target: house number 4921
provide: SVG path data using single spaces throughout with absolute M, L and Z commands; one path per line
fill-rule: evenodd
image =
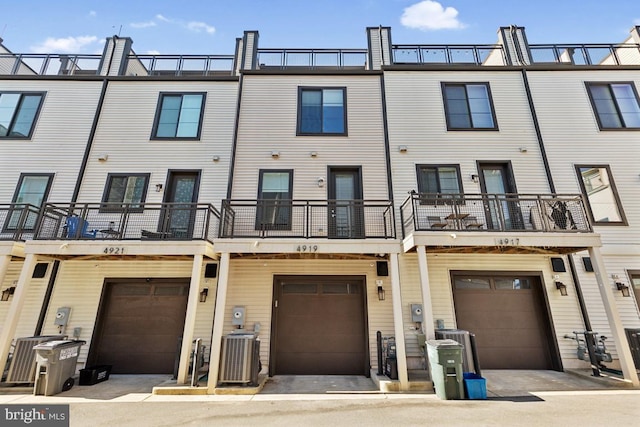
M 103 251 L 104 254 L 111 255 L 119 255 L 124 254 L 125 250 L 124 247 L 105 247 Z
M 317 252 L 318 250 L 318 246 L 316 245 L 297 245 L 296 250 L 298 252 Z

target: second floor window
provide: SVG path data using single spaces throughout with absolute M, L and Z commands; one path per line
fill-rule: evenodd
M 153 139 L 199 139 L 200 136 L 205 97 L 204 93 L 188 93 L 182 94 L 164 93 L 160 95 L 153 133 Z
M 29 174 L 21 174 L 12 202 L 11 212 L 8 215 L 8 219 L 4 225 L 4 229 L 9 230 L 23 229 L 24 230 L 33 230 L 35 226 L 38 215 L 38 210 L 47 199 L 53 178 L 53 174 Z
M 256 229 L 277 230 L 290 230 L 292 217 L 292 170 L 260 170 L 258 198 L 258 202 L 256 224 Z
M 609 167 L 606 165 L 577 165 L 576 169 L 580 179 L 580 183 L 583 193 L 586 197 L 590 211 L 592 221 L 596 224 L 626 224 L 626 222 Z
M 102 201 L 105 205 L 101 208 L 106 209 L 112 208 L 120 209 L 122 204 L 128 204 L 132 208 L 141 208 L 140 204 L 145 201 L 149 178 L 149 174 L 108 174 L 107 181 Z
M 461 193 L 461 181 L 459 169 L 457 165 L 417 165 L 418 189 L 419 193 L 439 194 L 438 198 L 452 198 Z M 425 203 L 430 203 L 434 200 L 425 201 Z
M 587 83 L 588 90 L 596 115 L 600 129 L 609 129 L 640 128 L 640 107 L 637 94 L 632 83 Z
M 0 94 L 0 138 L 30 138 L 32 133 L 35 121 L 38 114 L 43 96 L 43 93 L 12 93 L 4 92 Z
M 488 83 L 463 84 L 453 83 L 443 83 L 442 87 L 444 99 L 447 127 L 450 130 L 485 129 L 492 130 L 497 130 Z
M 303 135 L 327 134 L 340 135 L 346 135 L 346 104 L 345 100 L 346 88 L 299 88 L 298 111 L 298 134 Z

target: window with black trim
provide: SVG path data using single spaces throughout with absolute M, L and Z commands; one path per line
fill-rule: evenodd
M 596 116 L 600 129 L 640 129 L 640 106 L 637 93 L 633 84 L 629 82 L 611 83 L 601 83 L 587 82 L 588 91 Z
M 22 173 L 20 177 L 12 200 L 12 204 L 8 213 L 4 226 L 4 230 L 15 230 L 19 229 L 26 230 L 33 230 L 35 227 L 39 211 L 42 205 L 48 196 L 54 174 L 42 174 Z
M 298 99 L 298 135 L 346 135 L 347 131 L 346 110 L 346 88 L 310 88 L 300 87 Z
M 586 197 L 590 216 L 593 223 L 602 225 L 611 224 L 615 224 L 619 225 L 626 224 L 626 220 L 616 188 L 608 165 L 576 165 L 576 169 L 578 174 L 580 185 L 583 193 Z
M 256 229 L 263 230 L 290 230 L 292 219 L 292 186 L 293 170 L 260 170 L 259 180 L 258 201 L 256 223 Z
M 40 93 L 6 92 L 0 92 L 0 138 L 31 138 L 35 122 L 38 115 L 44 94 Z
M 200 137 L 205 98 L 206 98 L 206 93 L 161 93 L 159 99 L 153 133 L 153 139 L 199 139 Z
M 489 83 L 442 83 L 442 89 L 445 107 L 447 130 L 463 130 L 474 129 L 497 130 L 497 124 L 493 109 Z
M 460 174 L 459 165 L 416 165 L 418 188 L 419 193 L 425 194 L 424 199 L 420 202 L 430 204 L 438 201 L 434 197 L 442 202 L 445 199 L 459 198 L 462 191 L 462 183 Z
M 119 210 L 125 207 L 125 206 L 132 210 L 142 210 L 142 204 L 146 201 L 146 196 L 150 174 L 135 174 L 113 173 L 108 175 L 102 201 L 101 210 Z

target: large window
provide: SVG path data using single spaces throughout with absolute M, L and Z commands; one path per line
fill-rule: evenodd
M 291 230 L 292 177 L 293 170 L 260 170 L 256 227 L 258 229 L 275 230 Z
M 497 126 L 492 106 L 491 96 L 488 83 L 461 84 L 457 83 L 442 83 L 442 88 L 444 100 L 447 125 L 448 130 L 486 129 L 491 130 L 497 130 Z
M 47 198 L 51 185 L 53 174 L 23 174 L 21 175 L 12 200 L 12 204 L 7 220 L 4 225 L 4 230 L 14 230 L 18 229 L 27 230 L 34 230 L 39 209 Z
M 610 171 L 609 166 L 605 165 L 577 165 L 576 168 L 580 180 L 581 188 L 587 199 L 592 221 L 597 224 L 627 224 Z
M 425 196 L 424 203 L 434 203 L 433 194 L 438 193 L 437 199 L 452 198 L 460 195 L 462 187 L 459 168 L 459 165 L 417 165 L 418 189 L 419 193 L 428 193 L 432 196 Z
M 587 83 L 588 91 L 594 108 L 600 129 L 622 129 L 627 128 L 640 129 L 640 107 L 636 91 L 632 83 L 593 83 Z
M 103 204 L 102 209 L 121 209 L 123 204 L 127 204 L 129 208 L 137 209 L 141 209 L 141 204 L 145 201 L 149 178 L 149 174 L 108 174 L 107 181 L 103 197 Z
M 342 135 L 346 135 L 346 88 L 299 88 L 298 129 L 298 134 L 303 135 L 327 134 Z
M 40 107 L 42 99 L 44 95 L 41 93 L 18 93 L 2 92 L 0 95 L 0 138 L 30 138 L 32 134 L 33 129 Z
M 201 93 L 175 94 L 173 93 L 162 93 L 159 100 L 153 134 L 153 138 L 158 139 L 199 139 L 200 136 L 205 94 Z

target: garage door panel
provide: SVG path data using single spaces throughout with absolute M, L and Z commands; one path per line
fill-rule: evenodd
M 325 342 L 313 339 L 307 334 L 302 335 L 291 335 L 282 340 L 283 344 L 277 349 L 281 352 L 291 352 L 295 353 L 314 352 L 326 352 L 328 346 Z M 362 352 L 363 343 L 361 334 L 351 334 L 347 335 L 335 334 L 326 334 L 322 337 L 333 344 L 329 348 L 338 349 L 342 352 L 349 353 L 355 353 Z
M 527 278 L 532 285 L 531 289 L 474 289 L 454 288 L 454 295 L 457 324 L 459 328 L 474 333 L 480 366 L 489 369 L 551 369 L 551 361 L 549 342 L 547 336 L 546 308 L 542 303 L 542 287 L 538 277 L 533 276 Z M 493 279 L 489 276 L 482 278 L 485 284 Z
M 360 357 L 351 353 L 342 353 L 330 352 L 324 353 L 309 352 L 305 353 L 288 353 L 278 356 L 278 363 L 277 370 L 279 374 L 330 375 L 353 375 L 353 372 L 361 372 L 364 361 L 364 354 L 360 353 Z

